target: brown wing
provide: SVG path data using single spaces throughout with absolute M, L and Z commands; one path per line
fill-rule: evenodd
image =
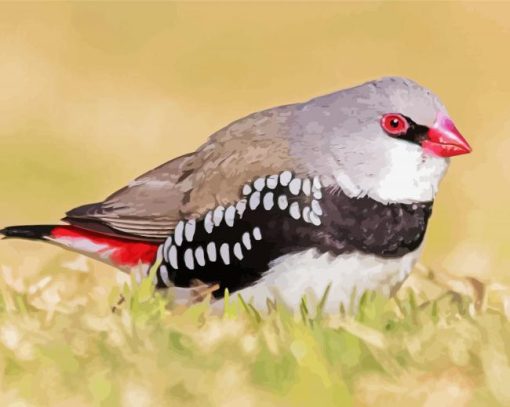
M 226 205 L 240 199 L 241 189 L 244 184 L 260 176 L 275 174 L 288 169 L 298 171 L 290 158 L 288 144 L 285 135 L 289 114 L 284 112 L 289 108 L 284 107 L 257 113 L 235 122 L 213 135 L 206 144 L 193 153 L 176 158 L 142 175 L 125 187 L 106 198 L 103 202 L 81 206 L 68 212 L 63 220 L 77 226 L 102 233 L 153 241 L 163 241 L 173 230 L 180 219 L 201 218 L 207 211 L 219 205 Z
M 102 202 L 85 205 L 68 211 L 64 220 L 74 225 L 106 234 L 124 234 L 151 240 L 164 240 L 180 217 L 178 209 L 182 200 L 184 193 L 179 179 L 186 175 L 183 170 L 184 164 L 192 158 L 192 153 L 172 160 L 142 175 L 123 188 L 109 196 Z

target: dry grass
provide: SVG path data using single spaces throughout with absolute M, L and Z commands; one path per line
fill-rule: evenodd
M 309 315 L 304 306 L 297 314 L 281 309 L 262 317 L 232 297 L 224 316 L 213 315 L 205 302 L 186 309 L 176 309 L 164 293 L 154 292 L 148 279 L 138 286 L 119 273 L 108 273 L 92 261 L 60 254 L 39 267 L 26 259 L 16 266 L 0 266 L 0 405 L 126 405 L 243 405 L 391 405 L 397 403 L 412 405 L 508 405 L 510 401 L 510 325 L 507 318 L 509 297 L 506 287 L 494 285 L 486 286 L 472 279 L 454 279 L 444 275 L 438 276 L 422 268 L 418 268 L 396 299 L 388 300 L 369 294 L 362 299 L 361 312 L 354 318 L 347 315 Z
M 281 310 L 261 320 L 234 304 L 225 317 L 212 316 L 204 304 L 183 311 L 172 309 L 171 300 L 152 293 L 149 285 L 125 289 L 126 277 L 105 266 L 40 245 L 23 242 L 0 242 L 0 405 L 255 405 L 468 405 L 510 405 L 509 328 L 510 301 L 507 288 L 487 281 L 510 283 L 507 270 L 510 259 L 509 129 L 510 59 L 500 45 L 510 42 L 510 3 L 331 2 L 275 3 L 20 3 L 0 4 L 0 225 L 55 222 L 68 208 L 102 199 L 134 177 L 168 159 L 195 150 L 209 134 L 241 116 L 270 106 L 298 101 L 384 75 L 395 74 L 411 77 L 438 92 L 459 128 L 474 147 L 474 154 L 454 160 L 441 189 L 428 232 L 424 261 L 439 273 L 417 269 L 396 300 L 367 299 L 357 320 L 337 316 L 333 318 L 293 315 Z M 123 291 L 126 300 L 111 312 Z M 452 278 L 445 271 L 474 278 Z

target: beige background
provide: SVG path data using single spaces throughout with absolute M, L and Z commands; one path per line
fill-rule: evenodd
M 475 149 L 472 155 L 455 158 L 436 202 L 423 262 L 436 269 L 510 282 L 508 267 L 510 256 L 510 80 L 510 3 L 296 3 L 48 4 L 1 4 L 0 16 L 0 225 L 56 222 L 68 208 L 101 199 L 142 172 L 200 145 L 209 134 L 243 115 L 275 105 L 299 101 L 385 75 L 403 75 L 415 79 L 440 94 L 457 126 Z M 18 264 L 29 253 L 45 259 L 62 256 L 59 249 L 35 243 L 10 241 L 0 243 L 1 263 Z

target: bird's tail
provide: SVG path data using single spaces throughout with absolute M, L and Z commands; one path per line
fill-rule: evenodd
M 20 238 L 34 240 L 44 240 L 46 237 L 51 236 L 51 231 L 58 226 L 56 225 L 26 225 L 22 226 L 10 226 L 0 230 L 0 235 L 4 235 L 5 238 Z
M 154 262 L 159 245 L 158 243 L 140 241 L 102 234 L 70 225 L 26 225 L 24 226 L 11 226 L 0 230 L 0 235 L 4 235 L 5 238 L 17 238 L 47 241 L 70 250 L 78 252 L 125 270 L 142 267 L 149 267 Z

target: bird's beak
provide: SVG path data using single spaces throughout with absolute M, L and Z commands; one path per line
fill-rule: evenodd
M 435 123 L 429 130 L 427 134 L 427 139 L 420 143 L 425 151 L 433 155 L 441 157 L 449 157 L 469 153 L 473 150 L 465 139 L 456 128 L 452 120 L 448 116 L 441 112 L 438 112 Z

